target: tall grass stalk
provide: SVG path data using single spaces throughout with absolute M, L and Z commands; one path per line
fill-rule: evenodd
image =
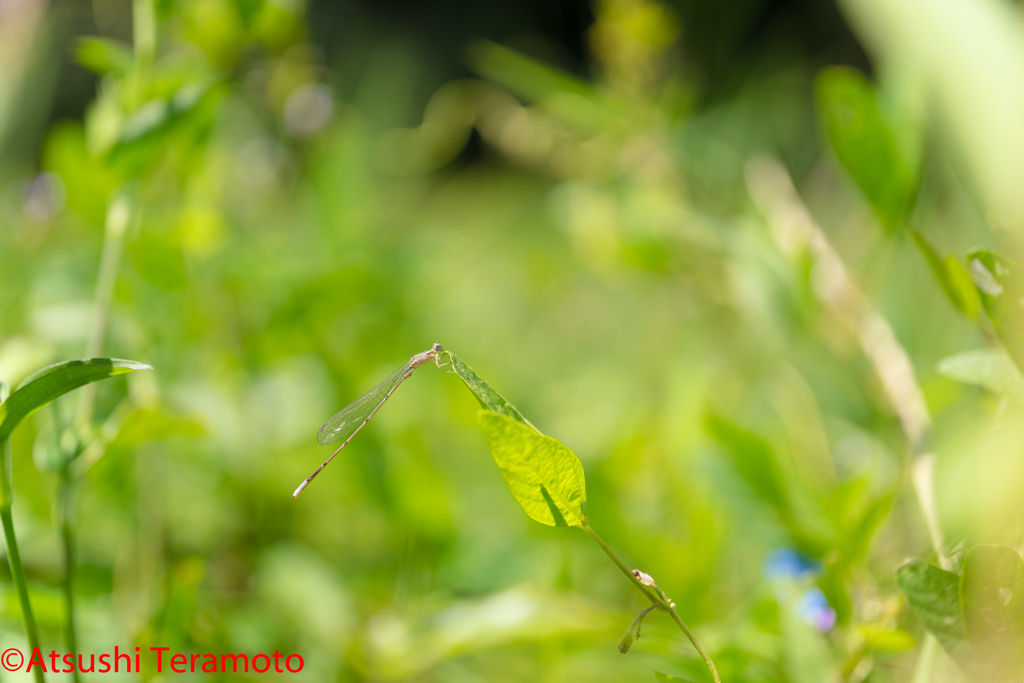
M 3 527 L 11 573 L 19 598 L 26 634 L 30 648 L 34 651 L 40 647 L 38 628 L 31 607 L 26 578 L 14 529 L 12 515 L 13 496 L 12 475 L 13 470 L 10 439 L 5 439 L 0 446 L 0 521 Z M 9 385 L 0 381 L 0 402 L 6 400 L 10 392 Z M 36 683 L 45 683 L 45 677 L 41 667 L 36 666 L 33 671 Z

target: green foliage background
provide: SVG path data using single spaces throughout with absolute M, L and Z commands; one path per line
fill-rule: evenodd
M 532 522 L 511 496 L 476 425 L 478 404 L 458 379 L 424 365 L 297 501 L 289 494 L 328 454 L 314 439 L 321 422 L 436 340 L 457 353 L 534 424 L 577 454 L 587 474 L 586 515 L 627 562 L 656 577 L 730 682 L 912 681 L 925 647 L 925 627 L 897 586 L 893 569 L 911 555 L 958 572 L 968 549 L 981 542 L 1021 547 L 1021 311 L 1015 306 L 1024 196 L 1024 44 L 1018 7 L 992 0 L 890 3 L 844 0 L 838 8 L 871 59 L 855 71 L 843 56 L 782 42 L 762 46 L 740 75 L 698 70 L 688 50 L 713 30 L 700 10 L 651 0 L 600 0 L 582 37 L 589 60 L 572 75 L 541 55 L 478 39 L 460 46 L 469 75 L 423 92 L 437 40 L 362 41 L 326 58 L 303 2 L 176 0 L 92 3 L 97 39 L 74 36 L 79 7 L 33 0 L 0 11 L 0 379 L 14 385 L 45 364 L 88 354 L 137 359 L 156 368 L 97 384 L 93 426 L 74 427 L 77 393 L 29 419 L 13 433 L 15 518 L 44 645 L 62 651 L 61 548 L 54 510 L 62 454 L 90 442 L 75 462 L 76 597 L 80 652 L 166 645 L 179 652 L 300 652 L 306 681 L 601 681 L 709 679 L 703 664 L 664 614 L 652 613 L 628 656 L 614 646 L 644 602 L 584 534 Z M 99 75 L 88 108 L 68 118 L 52 110 L 73 60 Z M 914 463 L 934 454 L 939 547 L 934 547 L 913 486 Z M 0 582 L 0 647 L 25 646 L 18 604 L 9 580 Z M 818 569 L 785 579 L 766 575 L 765 559 L 780 548 L 798 552 Z M 836 614 L 835 628 L 818 630 L 801 615 L 801 595 L 817 587 Z M 924 681 L 963 681 L 959 666 L 940 648 Z M 110 292 L 109 320 L 96 339 L 95 304 Z M 932 576 L 918 563 L 901 576 Z M 953 591 L 949 571 L 934 580 Z

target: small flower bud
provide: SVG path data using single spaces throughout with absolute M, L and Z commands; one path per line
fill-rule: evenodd
M 635 638 L 631 627 L 622 637 L 618 645 L 618 649 L 621 654 L 627 654 L 633 643 Z
M 638 614 L 630 624 L 626 632 L 620 640 L 618 647 L 620 654 L 627 654 L 634 641 L 640 637 L 640 629 L 643 619 L 650 611 L 654 609 L 656 605 L 652 605 Z

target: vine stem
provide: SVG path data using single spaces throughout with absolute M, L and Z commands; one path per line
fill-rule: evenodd
M 655 591 L 649 586 L 641 582 L 590 525 L 589 520 L 585 519 L 581 526 L 621 571 L 658 609 L 669 614 L 689 640 L 709 668 L 715 683 L 722 683 L 717 670 L 711 658 L 675 610 L 675 603 L 668 599 L 660 589 Z

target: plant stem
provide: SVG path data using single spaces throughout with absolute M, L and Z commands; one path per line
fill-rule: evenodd
M 93 315 L 86 346 L 86 357 L 96 357 L 102 353 L 109 315 L 121 256 L 123 240 L 131 217 L 132 209 L 128 196 L 122 194 L 111 201 L 106 214 L 105 230 L 99 270 L 94 296 Z M 77 424 L 83 428 L 88 427 L 91 422 L 97 388 L 95 384 L 89 384 L 81 388 L 78 407 Z
M 637 577 L 632 572 L 593 529 L 587 520 L 582 527 L 593 539 L 632 583 L 653 603 L 657 604 L 661 602 L 661 598 L 651 591 L 649 587 L 641 583 Z
M 70 654 L 74 655 L 78 654 L 74 612 L 73 576 L 75 567 L 74 558 L 74 536 L 71 522 L 73 486 L 68 462 L 61 469 L 59 473 L 57 508 L 58 523 L 60 527 L 64 558 L 64 579 L 63 584 L 66 614 L 65 631 L 66 645 Z M 79 683 L 80 678 L 77 666 L 72 672 L 73 683 Z
M 40 647 L 38 629 L 31 608 L 26 580 L 14 530 L 10 505 L 2 505 L 0 509 L 0 519 L 2 523 L 8 551 L 8 557 L 12 575 L 19 597 L 26 633 L 30 648 L 34 651 Z M 33 672 L 37 683 L 45 683 L 42 667 L 36 666 Z M 9 448 L 9 442 L 5 444 L 5 448 Z
M 717 670 L 712 660 L 675 610 L 675 603 L 668 599 L 659 588 L 656 593 L 648 586 L 642 583 L 589 524 L 589 520 L 585 520 L 581 528 L 586 531 L 611 560 L 652 603 L 652 607 L 656 607 L 669 614 L 689 640 L 709 668 L 715 683 L 722 683 Z
M 134 51 L 137 58 L 148 60 L 152 60 L 155 54 L 157 41 L 156 28 L 156 20 L 154 0 L 133 0 L 132 13 L 134 44 Z
M 40 646 L 37 627 L 32 613 L 25 576 L 11 516 L 13 501 L 12 468 L 12 456 L 10 440 L 6 438 L 0 445 L 0 519 L 3 527 L 12 577 L 18 592 L 27 637 L 33 651 Z M 10 386 L 5 382 L 0 381 L 0 403 L 9 397 Z M 35 667 L 34 671 L 36 683 L 45 683 L 42 667 Z
M 938 642 L 934 635 L 928 632 L 925 638 L 912 680 L 912 683 L 928 683 L 932 680 L 931 676 L 931 672 L 935 654 L 938 646 Z
M 57 518 L 63 550 L 64 564 L 63 592 L 65 603 L 65 640 L 70 654 L 77 655 L 77 644 L 73 588 L 74 558 L 73 502 L 74 484 L 70 467 L 72 460 L 82 452 L 82 439 L 92 438 L 92 423 L 97 387 L 92 383 L 82 388 L 76 418 L 79 429 L 79 445 L 74 454 L 63 463 L 59 473 L 57 500 Z M 121 194 L 110 202 L 106 214 L 103 246 L 94 297 L 93 316 L 86 347 L 86 357 L 95 357 L 102 354 L 125 234 L 132 214 L 132 207 L 127 194 Z M 57 439 L 61 438 L 62 428 L 57 410 Z M 78 683 L 80 674 L 75 669 L 72 680 Z

